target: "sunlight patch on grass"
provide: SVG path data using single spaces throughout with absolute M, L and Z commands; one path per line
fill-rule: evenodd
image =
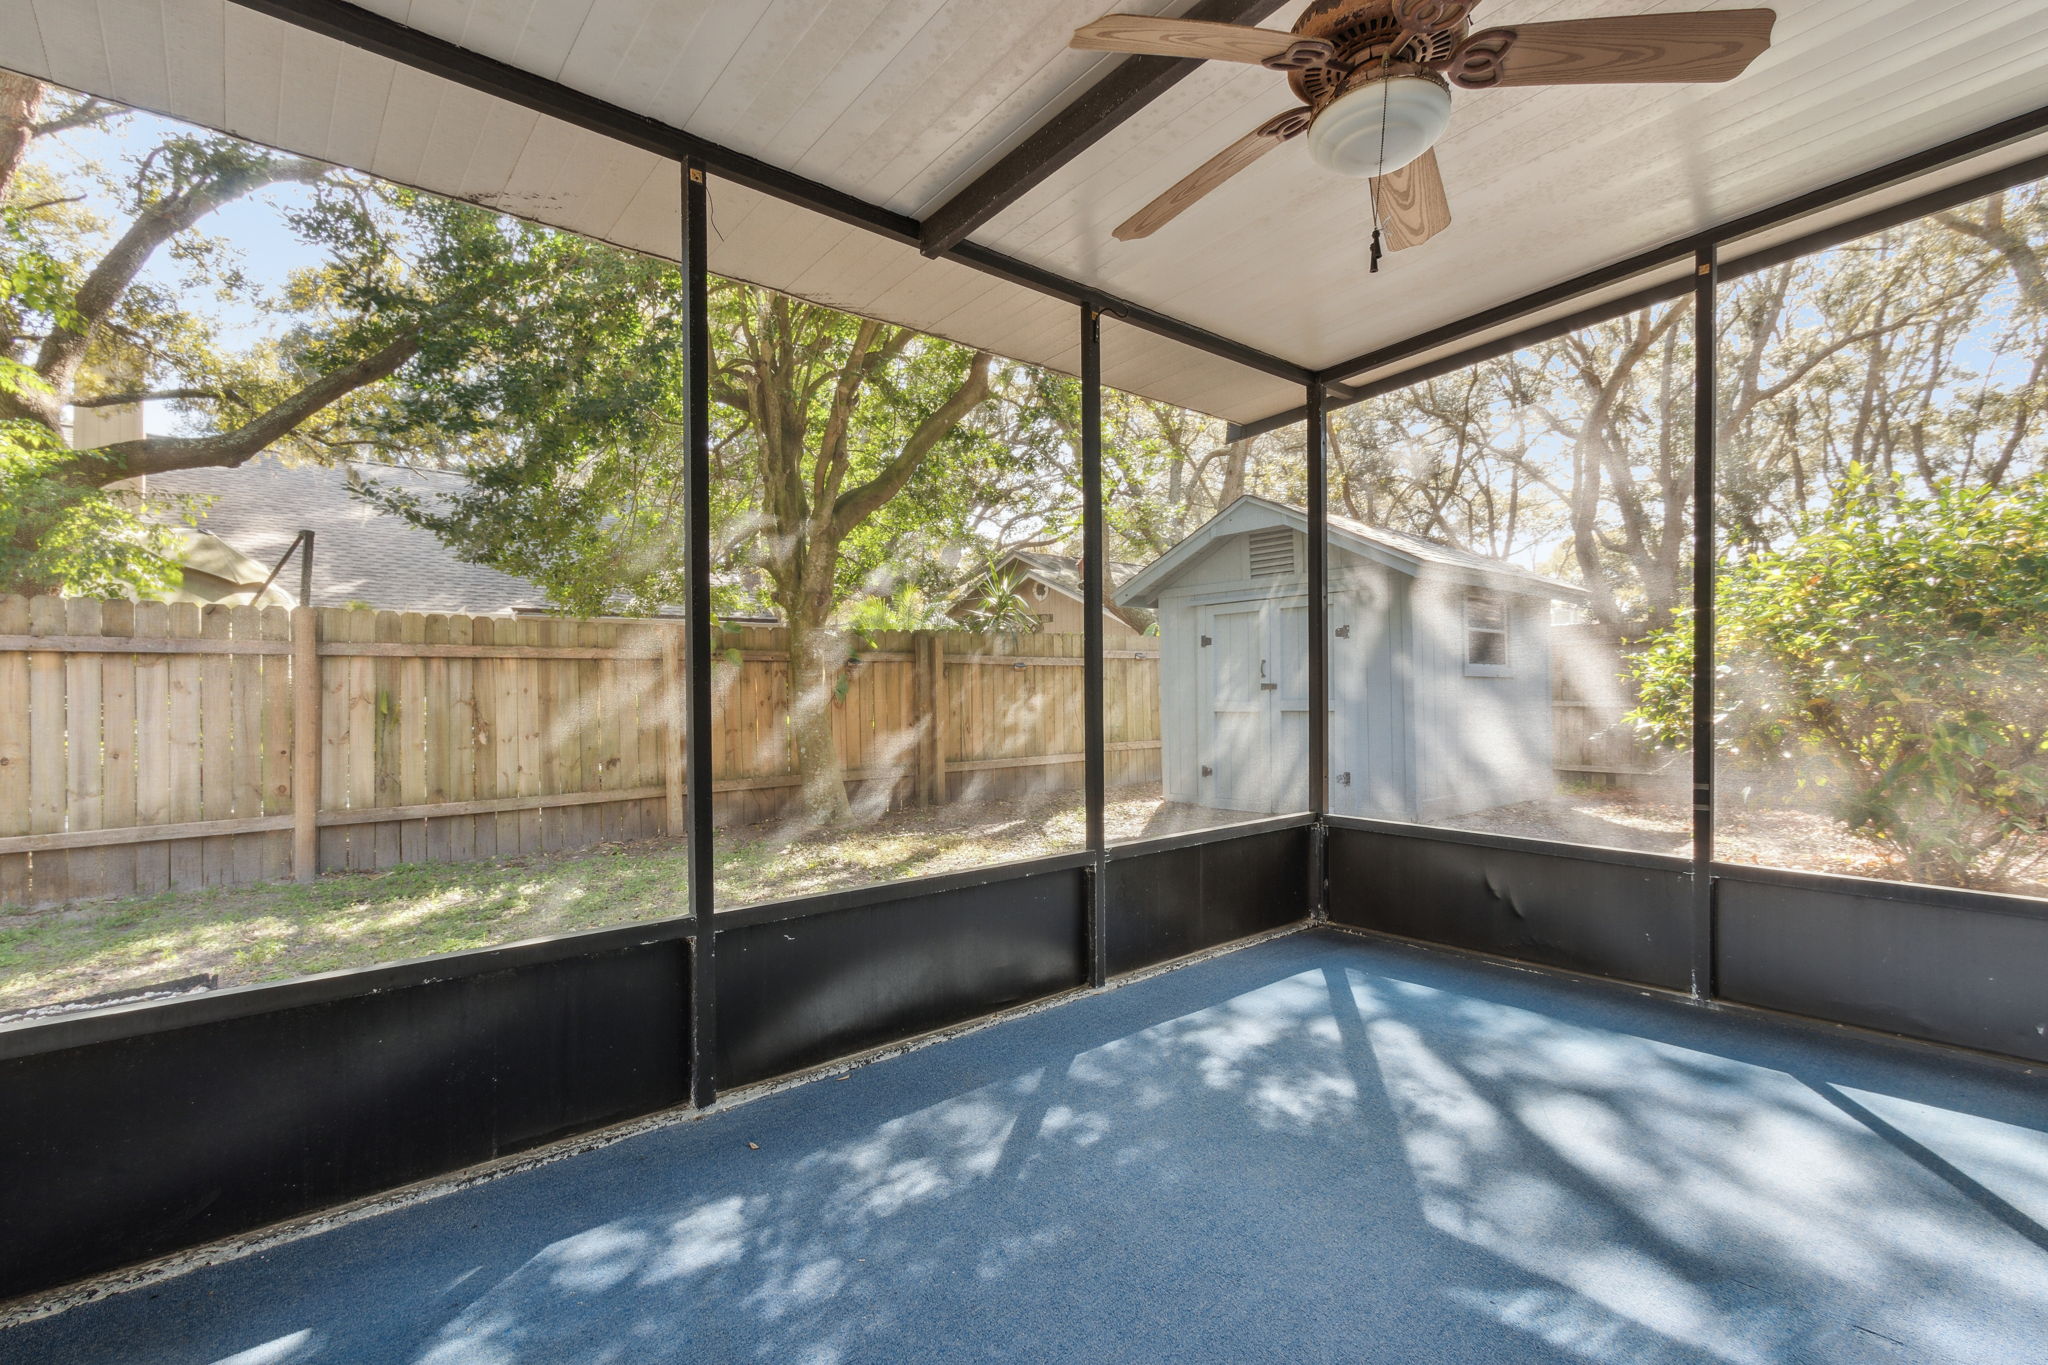
M 668 918 L 686 913 L 686 862 L 681 841 L 660 839 L 561 854 L 465 864 L 407 864 L 377 872 L 333 872 L 310 884 L 279 883 L 173 892 L 0 917 L 0 1011 L 72 999 L 212 972 L 223 988 L 485 947 L 553 934 Z M 892 813 L 865 825 L 793 834 L 788 826 L 721 831 L 714 859 L 718 902 L 730 907 L 886 881 L 944 873 L 1080 848 L 1085 822 L 1077 793 Z M 1164 809 L 1156 795 L 1125 791 L 1110 804 L 1116 827 L 1143 828 Z

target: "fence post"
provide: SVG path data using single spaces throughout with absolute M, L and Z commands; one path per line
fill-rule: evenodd
M 297 882 L 312 882 L 317 875 L 322 715 L 322 693 L 318 647 L 319 633 L 317 609 L 298 605 L 291 612 L 291 665 L 293 708 L 292 745 L 293 826 L 292 867 Z
M 670 838 L 682 838 L 686 832 L 686 770 L 684 740 L 685 730 L 683 628 L 662 630 L 662 693 L 664 700 L 664 754 L 663 772 L 666 831 Z
M 947 753 L 949 741 L 947 730 L 948 698 L 945 670 L 944 636 L 937 632 L 927 632 L 928 660 L 927 678 L 929 691 L 928 712 L 930 719 L 930 769 L 931 805 L 944 805 L 949 798 L 947 787 Z
M 915 753 L 916 778 L 915 788 L 917 804 L 927 807 L 937 805 L 933 692 L 935 637 L 932 631 L 920 630 L 912 633 L 912 652 L 911 722 L 917 738 Z

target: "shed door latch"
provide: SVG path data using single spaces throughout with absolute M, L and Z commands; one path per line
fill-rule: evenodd
M 1201 647 L 1207 647 L 1211 646 L 1213 642 L 1211 637 L 1207 635 L 1201 635 L 1199 642 Z
M 1336 628 L 1334 632 L 1336 638 L 1347 639 L 1351 637 L 1351 626 L 1347 624 Z
M 1214 770 L 1212 766 L 1208 765 L 1202 765 L 1200 771 L 1201 776 L 1206 777 L 1214 776 Z
M 1338 775 L 1336 779 L 1339 785 L 1348 786 L 1352 784 L 1352 775 L 1348 770 Z

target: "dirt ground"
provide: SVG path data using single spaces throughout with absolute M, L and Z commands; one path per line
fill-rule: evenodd
M 1451 828 L 1685 856 L 1691 852 L 1690 812 L 1681 802 L 1628 792 L 1587 790 L 1489 810 L 1443 822 Z M 1724 802 L 1717 811 L 1716 854 L 1721 861 L 1887 880 L 1905 880 L 1906 873 L 1893 851 L 1859 835 L 1827 815 L 1810 811 Z M 2030 872 L 1999 889 L 2015 894 L 2048 896 L 2048 857 L 2033 862 Z
M 210 975 L 223 988 L 507 943 L 538 936 L 671 917 L 684 912 L 686 889 L 682 842 L 664 839 L 583 849 L 571 854 L 462 864 L 415 864 L 375 873 L 334 873 L 308 885 L 284 883 L 176 892 L 0 916 L 0 1022 L 14 1012 Z M 895 812 L 856 827 L 805 832 L 765 824 L 720 831 L 714 859 L 718 903 L 728 907 L 1078 850 L 1085 839 L 1080 793 L 1063 792 L 1040 797 Z M 1112 789 L 1105 814 L 1109 839 L 1122 842 L 1243 821 L 1243 814 L 1164 803 L 1155 785 Z

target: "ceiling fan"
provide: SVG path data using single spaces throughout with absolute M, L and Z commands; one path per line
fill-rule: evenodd
M 1469 89 L 1545 85 L 1726 81 L 1740 74 L 1768 46 L 1775 15 L 1769 8 L 1670 13 L 1517 24 L 1471 31 L 1469 17 L 1478 0 L 1315 0 L 1288 31 L 1205 21 L 1111 14 L 1075 30 L 1074 48 L 1250 63 L 1283 73 L 1301 104 L 1272 117 L 1197 168 L 1113 230 L 1119 241 L 1147 237 L 1277 145 L 1305 133 L 1310 156 L 1329 171 L 1371 181 L 1375 220 L 1373 259 L 1376 270 L 1382 228 L 1391 251 L 1421 244 L 1450 224 L 1451 215 L 1432 147 L 1447 130 L 1451 114 L 1450 84 Z

